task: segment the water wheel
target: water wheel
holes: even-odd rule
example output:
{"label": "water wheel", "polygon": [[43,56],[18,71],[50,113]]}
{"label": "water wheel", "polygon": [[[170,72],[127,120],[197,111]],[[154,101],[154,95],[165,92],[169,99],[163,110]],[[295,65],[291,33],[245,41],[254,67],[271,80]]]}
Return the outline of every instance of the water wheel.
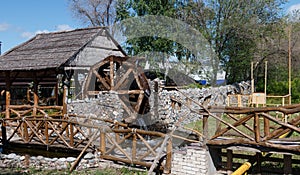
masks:
{"label": "water wheel", "polygon": [[146,114],[149,110],[149,102],[148,98],[150,94],[150,90],[147,79],[141,67],[135,64],[135,61],[131,58],[114,56],[110,56],[97,63],[90,68],[84,88],[84,96],[86,97],[100,94],[100,91],[105,92],[112,92],[117,93],[119,97],[123,107],[127,114],[127,116],[124,116],[124,121],[127,123],[131,123],[136,119],[138,114]]}

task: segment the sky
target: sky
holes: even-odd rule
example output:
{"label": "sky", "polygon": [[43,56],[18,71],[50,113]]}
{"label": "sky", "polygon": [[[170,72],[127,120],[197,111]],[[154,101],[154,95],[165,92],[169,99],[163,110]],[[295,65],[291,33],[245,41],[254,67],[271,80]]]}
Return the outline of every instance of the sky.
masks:
{"label": "sky", "polygon": [[[73,16],[70,9],[68,5],[68,0],[0,0],[0,40],[2,43],[1,51],[3,55],[3,53],[24,42],[36,35],[36,34],[44,32],[51,32],[68,30],[87,27],[82,24],[78,19]],[[289,2],[283,7],[288,11],[295,9],[300,9],[300,0],[289,0]]]}

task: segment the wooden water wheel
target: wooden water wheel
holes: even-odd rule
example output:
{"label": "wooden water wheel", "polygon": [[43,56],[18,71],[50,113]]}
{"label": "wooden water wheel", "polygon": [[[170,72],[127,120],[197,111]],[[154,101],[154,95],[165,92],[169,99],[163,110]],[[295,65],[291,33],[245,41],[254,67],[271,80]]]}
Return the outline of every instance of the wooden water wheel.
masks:
{"label": "wooden water wheel", "polygon": [[149,112],[149,102],[148,98],[150,94],[150,90],[148,82],[146,77],[141,67],[135,64],[133,59],[127,57],[109,56],[91,67],[89,72],[87,78],[86,82],[84,86],[84,96],[86,97],[90,96],[97,95],[101,92],[113,92],[117,93],[119,97],[124,109],[128,115],[124,117],[125,122],[129,123],[133,122],[136,118],[138,114],[144,114]]}

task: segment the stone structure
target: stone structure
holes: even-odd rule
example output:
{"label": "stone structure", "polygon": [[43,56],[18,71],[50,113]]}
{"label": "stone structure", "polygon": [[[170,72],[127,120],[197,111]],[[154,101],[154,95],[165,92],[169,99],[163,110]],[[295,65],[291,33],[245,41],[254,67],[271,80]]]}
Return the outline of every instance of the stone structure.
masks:
{"label": "stone structure", "polygon": [[[143,119],[143,122],[139,121],[136,125],[145,125],[149,126],[148,130],[154,125],[160,129],[167,128],[173,125],[184,112],[190,110],[184,106],[180,109],[176,110],[172,109],[171,102],[171,97],[183,100],[187,98],[177,91],[170,91],[161,89],[156,92],[153,83],[150,83],[151,87],[150,106],[151,109],[149,113],[138,117]],[[109,92],[107,93],[102,93],[97,96],[97,98],[92,98],[83,100],[69,101],[68,106],[68,112],[74,114],[82,115],[87,117],[94,116],[101,118],[108,118],[114,120],[122,121],[124,112],[122,105],[118,96],[115,92]],[[249,82],[244,82],[234,85],[230,85],[218,87],[213,87],[198,89],[181,89],[180,91],[187,95],[190,98],[196,101],[205,106],[226,106],[227,102],[227,98],[229,94],[251,94],[251,87]],[[182,123],[184,124],[193,122],[203,117],[196,114],[191,114],[189,118]],[[191,108],[196,109],[200,107],[196,105]]]}
{"label": "stone structure", "polygon": [[207,149],[197,144],[192,144],[192,145],[181,148],[180,150],[174,151],[173,155],[172,166],[172,174],[177,175],[211,175],[216,174],[216,170],[209,153]]}

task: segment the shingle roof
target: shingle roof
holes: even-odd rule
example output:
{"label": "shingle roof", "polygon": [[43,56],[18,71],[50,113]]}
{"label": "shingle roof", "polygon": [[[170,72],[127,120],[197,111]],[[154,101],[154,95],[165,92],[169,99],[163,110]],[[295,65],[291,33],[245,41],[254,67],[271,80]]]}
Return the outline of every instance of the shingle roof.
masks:
{"label": "shingle roof", "polygon": [[92,28],[77,29],[70,31],[59,32],[38,34],[36,36],[20,45],[3,54],[0,58],[0,71],[11,70],[39,70],[49,68],[58,68],[72,58],[85,46],[94,38],[99,35],[110,35],[106,32],[102,32],[107,29],[103,27],[96,27]]}

